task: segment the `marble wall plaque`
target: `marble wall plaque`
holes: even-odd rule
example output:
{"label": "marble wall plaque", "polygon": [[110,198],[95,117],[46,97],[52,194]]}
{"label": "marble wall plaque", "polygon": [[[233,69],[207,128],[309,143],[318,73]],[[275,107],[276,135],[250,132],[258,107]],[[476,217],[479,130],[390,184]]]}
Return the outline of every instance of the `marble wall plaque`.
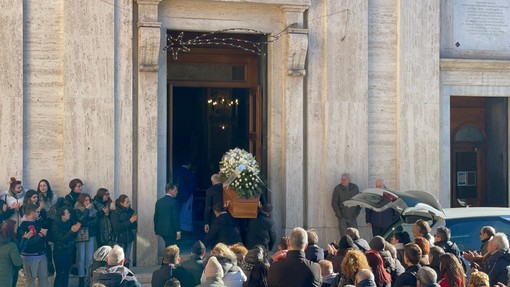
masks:
{"label": "marble wall plaque", "polygon": [[453,49],[476,50],[485,50],[510,51],[510,1],[506,0],[454,0],[453,31]]}

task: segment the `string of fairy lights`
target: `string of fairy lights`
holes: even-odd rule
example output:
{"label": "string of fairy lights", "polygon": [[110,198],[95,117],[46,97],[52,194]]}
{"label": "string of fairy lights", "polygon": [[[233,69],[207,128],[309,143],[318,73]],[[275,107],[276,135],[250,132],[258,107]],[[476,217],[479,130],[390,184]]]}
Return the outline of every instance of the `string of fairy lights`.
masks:
{"label": "string of fairy lights", "polygon": [[265,34],[261,31],[244,28],[232,28],[209,32],[204,33],[200,35],[187,40],[183,40],[184,32],[180,32],[177,38],[167,34],[167,46],[163,47],[163,51],[171,51],[173,59],[177,60],[179,51],[190,52],[190,46],[200,46],[211,45],[232,47],[260,55],[265,55],[264,49],[266,44],[277,41],[292,25],[290,25],[282,31],[274,35],[268,35],[267,40],[263,41],[255,41],[231,37],[225,37],[225,35],[218,35],[225,33],[238,33],[261,34]]}

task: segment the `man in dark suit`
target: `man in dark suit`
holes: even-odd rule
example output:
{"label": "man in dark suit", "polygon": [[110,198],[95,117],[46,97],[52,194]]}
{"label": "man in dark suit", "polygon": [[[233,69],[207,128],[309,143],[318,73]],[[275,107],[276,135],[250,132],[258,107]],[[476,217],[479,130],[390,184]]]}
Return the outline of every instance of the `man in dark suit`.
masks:
{"label": "man in dark suit", "polygon": [[153,272],[151,282],[152,287],[165,287],[165,282],[171,278],[176,278],[182,284],[180,285],[185,287],[189,286],[192,287],[198,285],[194,283],[193,275],[179,265],[181,259],[180,256],[180,251],[177,245],[171,245],[165,249],[163,260],[163,264],[161,265],[160,269]]}
{"label": "man in dark suit", "polygon": [[206,192],[205,204],[204,219],[204,231],[208,234],[210,226],[215,218],[213,210],[213,206],[219,202],[223,203],[223,184],[222,186],[220,175],[214,173],[211,177],[211,181],[212,185]]}
{"label": "man in dark suit", "polygon": [[304,250],[308,240],[306,231],[302,228],[296,226],[292,231],[289,237],[289,246],[286,258],[272,264],[269,269],[267,280],[269,287],[308,287],[313,286],[317,287],[321,285],[321,274],[319,264],[310,261],[305,258]]}
{"label": "man in dark suit", "polygon": [[175,198],[178,192],[177,188],[172,182],[165,185],[166,195],[158,200],[156,203],[154,217],[153,216],[155,234],[162,237],[165,242],[165,247],[176,244],[177,240],[180,240],[181,236],[179,217],[180,210],[179,209],[179,204]]}
{"label": "man in dark suit", "polygon": [[276,241],[276,234],[273,220],[270,216],[273,208],[271,204],[267,203],[260,208],[257,217],[258,218],[250,219],[248,223],[246,241],[246,248],[251,249],[257,245],[261,245],[265,247],[268,251],[272,250],[274,245]]}
{"label": "man in dark suit", "polygon": [[215,214],[216,219],[212,224],[209,231],[206,236],[204,244],[212,249],[217,243],[223,243],[227,245],[231,245],[242,241],[241,237],[238,223],[225,209],[222,202],[218,202],[213,206],[213,210]]}

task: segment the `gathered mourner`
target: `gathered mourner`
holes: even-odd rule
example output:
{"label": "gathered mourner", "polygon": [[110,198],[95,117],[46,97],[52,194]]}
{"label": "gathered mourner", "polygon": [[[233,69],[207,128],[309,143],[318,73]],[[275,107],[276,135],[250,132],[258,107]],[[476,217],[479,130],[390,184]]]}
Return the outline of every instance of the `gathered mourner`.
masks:
{"label": "gathered mourner", "polygon": [[441,255],[444,254],[445,254],[445,252],[443,248],[436,246],[434,246],[430,248],[429,259],[429,267],[433,269],[439,277],[441,274],[440,269],[440,265],[439,260]]}
{"label": "gathered mourner", "polygon": [[450,253],[446,253],[440,256],[440,270],[442,277],[440,281],[438,282],[441,287],[465,287],[465,275],[462,267],[458,258],[454,254]]}
{"label": "gathered mourner", "polygon": [[429,257],[430,247],[429,243],[425,238],[421,237],[417,237],[416,239],[415,237],[414,243],[418,245],[420,248],[422,252],[422,256],[420,261],[420,265],[425,266],[429,265]]}
{"label": "gathered mourner", "polygon": [[200,279],[204,270],[204,266],[203,257],[205,256],[206,250],[205,245],[199,240],[195,242],[191,249],[191,256],[186,260],[181,261],[180,266],[192,274],[194,279],[193,286],[200,284]]}
{"label": "gathered mourner", "polygon": [[358,229],[353,227],[350,227],[346,229],[346,235],[350,236],[353,241],[353,242],[358,248],[360,250],[363,252],[366,252],[370,250],[370,247],[368,242],[364,239],[360,237],[359,231]]}
{"label": "gathered mourner", "polygon": [[463,257],[467,260],[473,263],[481,264],[484,256],[488,253],[488,243],[489,241],[496,233],[495,229],[491,226],[485,226],[480,229],[479,237],[481,242],[480,253],[479,253],[475,251],[468,251],[463,254]]}
{"label": "gathered mourner", "polygon": [[267,203],[260,207],[257,217],[249,220],[247,228],[246,243],[246,248],[251,249],[258,245],[263,245],[266,250],[272,250],[274,245],[276,242],[276,233],[274,225],[274,221],[271,217],[271,213],[273,209],[273,205]]}
{"label": "gathered mourner", "polygon": [[426,266],[419,269],[417,273],[417,286],[420,287],[439,287],[439,284],[435,283],[437,282],[437,273],[431,268]]}
{"label": "gathered mourner", "polygon": [[74,207],[78,198],[82,191],[83,182],[80,179],[76,178],[72,180],[71,180],[69,184],[70,191],[65,197],[66,201],[69,206]]}
{"label": "gathered mourner", "polygon": [[97,191],[93,201],[95,209],[97,210],[98,224],[98,231],[96,237],[97,246],[111,245],[115,240],[113,229],[112,220],[111,222],[112,213],[110,209],[112,202],[109,191],[105,188],[99,188]]}
{"label": "gathered mourner", "polygon": [[330,260],[322,260],[318,262],[320,266],[321,269],[322,283],[321,287],[337,287],[334,285],[332,285],[335,281],[338,275],[338,273],[334,273],[333,270],[333,266]]}
{"label": "gathered mourner", "polygon": [[123,248],[125,256],[125,266],[129,268],[130,264],[130,259],[132,247],[132,243],[135,238],[135,233],[134,231],[137,227],[137,220],[138,218],[131,206],[130,198],[126,195],[120,195],[118,199],[116,199],[115,204],[115,210],[111,210],[111,218],[114,231],[117,243]]}
{"label": "gathered mourner", "polygon": [[488,274],[490,281],[491,286],[497,285],[498,281],[504,283],[508,281],[508,275],[507,268],[510,264],[509,242],[506,233],[498,232],[489,240],[488,247],[488,254],[484,258],[482,262],[482,271]]}
{"label": "gathered mourner", "polygon": [[179,193],[177,197],[180,207],[180,226],[183,231],[192,232],[193,230],[193,207],[194,193],[197,183],[196,177],[191,168],[191,162],[188,160],[186,160],[183,165],[176,170],[174,174],[174,181],[179,188]]}
{"label": "gathered mourner", "polygon": [[370,269],[361,269],[356,273],[355,280],[355,286],[358,287],[375,287],[376,285],[374,279],[374,275]]}
{"label": "gathered mourner", "polygon": [[427,221],[425,221],[421,219],[419,219],[414,223],[412,232],[415,238],[419,237],[423,237],[424,238],[428,241],[430,246],[434,246],[434,238],[431,234],[431,229]]}
{"label": "gathered mourner", "polygon": [[481,271],[475,271],[470,274],[469,281],[467,285],[467,287],[477,287],[490,286],[489,283],[489,278],[487,274]]}
{"label": "gathered mourner", "polygon": [[160,268],[152,273],[152,277],[151,282],[152,287],[164,287],[166,281],[167,281],[171,278],[175,278],[179,281],[182,286],[197,286],[194,283],[193,275],[181,266],[179,264],[181,260],[179,247],[176,245],[173,245],[166,247],[163,258],[163,262]]}
{"label": "gathered mourner", "polygon": [[364,254],[367,258],[368,263],[372,270],[375,278],[374,280],[376,284],[376,286],[381,287],[390,287],[392,280],[391,276],[384,267],[383,261],[379,253],[375,250],[371,250]]}
{"label": "gathered mourner", "polygon": [[270,263],[278,262],[280,260],[286,258],[286,255],[288,251],[288,237],[284,236],[282,236],[279,241],[277,247],[277,251],[271,256]]}
{"label": "gathered mourner", "polygon": [[371,239],[370,244],[371,249],[377,251],[383,260],[383,264],[385,269],[391,276],[393,282],[396,280],[397,276],[404,272],[403,267],[400,266],[400,263],[396,257],[393,257],[391,253],[387,249],[386,251],[386,246],[392,245],[385,241],[383,237],[379,236],[376,236]]}
{"label": "gathered mourner", "polygon": [[451,234],[450,230],[446,227],[438,227],[434,236],[435,240],[434,245],[440,247],[444,249],[446,253],[451,253],[455,255],[459,260],[460,262],[461,253],[459,249],[456,244],[450,240],[451,236]]}
{"label": "gathered mourner", "polygon": [[268,276],[268,286],[279,287],[277,286],[297,287],[301,286],[306,287],[316,286],[317,287],[321,285],[320,265],[305,258],[304,250],[308,240],[306,231],[300,227],[296,227],[292,231],[289,237],[289,249],[286,258],[275,263],[270,266]]}
{"label": "gathered mourner", "polygon": [[336,247],[333,243],[328,245],[328,254],[327,259],[331,261],[333,265],[333,269],[335,273],[341,273],[341,264],[345,256],[349,250],[358,250],[357,246],[353,242],[350,236],[346,235],[341,238]]}
{"label": "gathered mourner", "polygon": [[[15,286],[14,277],[16,274],[19,266],[23,265],[23,260],[19,253],[18,248],[15,241],[15,222],[12,220],[8,220],[0,225],[0,281],[2,285],[8,287]],[[29,237],[33,236],[31,232],[27,232],[27,236],[26,234],[25,237]]]}
{"label": "gathered mourner", "polygon": [[[230,287],[242,287],[243,283],[247,281],[247,277],[239,266],[237,266],[237,257],[235,253],[229,249],[229,247],[222,243],[218,243],[211,251],[211,256],[216,257],[222,268],[224,274],[222,279],[225,286]],[[205,275],[201,277],[201,282],[204,282],[206,279]]]}
{"label": "gathered mourner", "polygon": [[42,227],[42,222],[37,220],[39,217],[39,212],[36,205],[30,204],[25,207],[25,214],[20,221],[20,225],[17,233],[18,241],[21,241],[21,237],[28,232],[32,232],[32,236],[27,241],[26,246],[22,248],[21,255],[23,258],[23,266],[26,284],[27,287],[35,287],[35,282],[38,278],[38,286],[43,287],[48,287],[48,276],[46,252],[46,246],[47,242],[46,238],[48,230]]}
{"label": "gathered mourner", "polygon": [[25,192],[20,181],[11,176],[9,184],[9,189],[7,193],[3,198],[7,205],[8,209],[7,210],[13,211],[8,218],[16,222],[16,227],[18,227],[21,219],[23,215],[23,211],[22,208]]}
{"label": "gathered mourner", "polygon": [[142,286],[138,281],[133,272],[123,265],[125,259],[123,250],[119,245],[115,245],[110,252],[107,258],[108,266],[101,267],[94,271],[93,274],[92,284],[99,283],[103,284],[107,287],[140,287]]}
{"label": "gathered mourner", "polygon": [[177,186],[172,183],[167,183],[165,187],[166,195],[156,201],[155,210],[153,219],[155,235],[162,237],[165,243],[165,247],[175,244],[181,239],[181,234],[179,216],[180,212],[178,203],[176,199],[178,192]]}
{"label": "gathered mourner", "polygon": [[41,205],[45,213],[44,220],[46,221],[45,224],[49,231],[48,239],[47,252],[46,252],[48,263],[48,272],[50,276],[54,274],[53,253],[53,235],[51,231],[53,221],[56,216],[54,207],[57,201],[57,197],[54,193],[48,180],[42,178],[38,184],[37,191]]}
{"label": "gathered mourner", "polygon": [[54,283],[54,287],[65,287],[69,286],[69,276],[73,255],[76,235],[82,224],[78,222],[73,225],[70,219],[71,216],[68,205],[57,210],[56,217],[53,221],[51,232],[54,239],[53,257],[55,262],[56,275]]}
{"label": "gathered mourner", "polygon": [[[399,219],[399,215],[397,211],[392,208],[389,208],[383,211],[379,212],[366,208],[365,213],[366,211],[365,222],[367,223],[367,227],[371,228],[372,232],[372,236],[383,235],[384,231]],[[375,182],[375,187],[379,189],[387,189],[382,179],[377,179]]]}
{"label": "gathered mourner", "polygon": [[107,265],[107,258],[113,247],[106,245],[100,247],[94,252],[93,261],[92,265],[89,268],[88,273],[89,281],[92,282],[93,272],[101,267],[103,267]]}
{"label": "gathered mourner", "polygon": [[209,231],[206,235],[204,242],[207,247],[211,247],[216,245],[218,243],[223,243],[229,245],[237,243],[242,241],[238,221],[229,213],[228,213],[222,203],[217,203],[213,208],[216,218],[210,227]]}
{"label": "gathered mourner", "polygon": [[415,286],[417,286],[417,273],[421,266],[419,263],[421,258],[421,250],[418,245],[413,243],[409,243],[405,246],[404,253],[404,262],[407,267],[404,273],[400,274],[397,278],[394,284],[392,284],[392,287]]}
{"label": "gathered mourner", "polygon": [[396,248],[397,252],[397,257],[400,262],[404,262],[404,246],[411,241],[408,233],[404,231],[405,232],[395,232],[392,237],[391,240],[391,244]]}
{"label": "gathered mourner", "polygon": [[13,213],[14,215],[14,208],[9,208],[6,202],[4,201],[5,197],[1,197],[0,200],[0,224],[1,224],[12,216]]}
{"label": "gathered mourner", "polygon": [[359,250],[349,250],[342,261],[341,266],[341,273],[339,274],[340,278],[340,286],[350,285],[354,285],[356,279],[355,277],[359,270],[364,269],[369,269],[370,267],[368,263],[367,259],[363,252]]}
{"label": "gathered mourner", "polygon": [[333,192],[332,199],[332,206],[334,210],[336,216],[338,220],[339,227],[340,237],[346,235],[346,228],[351,227],[357,228],[357,216],[359,215],[361,208],[358,206],[352,207],[348,207],[344,205],[344,201],[351,199],[355,195],[359,193],[358,185],[351,183],[351,178],[348,173],[344,173],[341,177],[341,183],[335,187]]}
{"label": "gathered mourner", "polygon": [[319,241],[318,235],[316,231],[313,229],[311,229],[307,231],[308,239],[308,244],[306,249],[305,250],[305,255],[308,260],[318,263],[319,261],[324,259],[324,250],[320,247],[317,245]]}
{"label": "gathered mourner", "polygon": [[247,281],[242,285],[247,287],[256,286],[267,286],[267,276],[268,270],[270,265],[267,259],[267,253],[262,245],[258,245],[253,248],[249,250],[244,259],[239,265],[247,277]]}
{"label": "gathered mourner", "polygon": [[93,263],[93,254],[95,250],[95,239],[97,228],[97,212],[93,204],[89,195],[84,193],[80,193],[74,207],[74,212],[78,221],[81,225],[75,240],[76,241],[78,274],[79,278],[79,287],[83,287],[85,284],[85,275],[87,268]]}
{"label": "gathered mourner", "polygon": [[196,286],[197,287],[226,287],[222,279],[224,277],[224,273],[222,267],[218,261],[216,257],[212,256],[214,257],[210,257],[205,267],[204,274],[205,279],[204,282]]}

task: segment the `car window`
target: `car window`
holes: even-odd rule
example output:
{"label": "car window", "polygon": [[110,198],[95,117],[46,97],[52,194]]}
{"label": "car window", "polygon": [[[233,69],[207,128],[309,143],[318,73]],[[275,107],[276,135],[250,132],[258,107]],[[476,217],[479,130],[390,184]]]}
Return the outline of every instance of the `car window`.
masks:
{"label": "car window", "polygon": [[491,226],[495,228],[497,232],[502,232],[506,234],[510,234],[510,216],[503,217],[495,217],[473,218],[466,218],[446,220],[446,225],[451,231],[451,241],[455,242],[461,251],[472,250],[479,250],[480,246],[479,231],[484,226]]}

